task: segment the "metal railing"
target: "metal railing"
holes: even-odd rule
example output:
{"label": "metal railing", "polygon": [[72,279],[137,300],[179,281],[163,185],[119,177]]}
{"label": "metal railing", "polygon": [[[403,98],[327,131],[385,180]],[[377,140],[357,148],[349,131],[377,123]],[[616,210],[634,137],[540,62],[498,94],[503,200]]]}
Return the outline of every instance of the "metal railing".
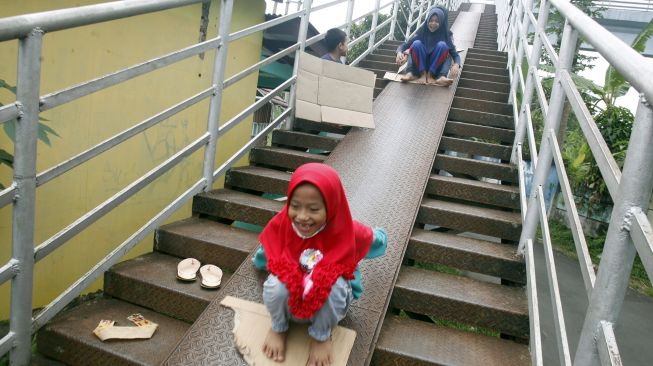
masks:
{"label": "metal railing", "polygon": [[[354,65],[392,35],[397,22],[399,0],[376,1],[374,10],[352,20],[355,0],[336,0],[312,8],[312,0],[305,0],[298,11],[229,34],[234,0],[220,0],[220,17],[217,37],[82,83],[45,95],[40,95],[41,73],[40,62],[44,33],[161,11],[205,2],[205,0],[125,0],[120,1],[11,17],[0,19],[0,41],[19,40],[16,102],[0,107],[0,124],[17,118],[15,139],[13,183],[0,193],[0,208],[13,203],[12,258],[0,268],[0,285],[11,280],[10,330],[0,341],[0,357],[10,351],[10,365],[28,364],[31,354],[31,336],[100,276],[195,195],[211,189],[213,182],[249,152],[251,148],[285,121],[291,126],[294,109],[298,56],[305,48],[325,38],[323,33],[306,40],[310,14],[347,1],[346,22],[339,27],[349,32],[353,24],[372,14],[374,20],[372,30],[351,41],[351,45],[368,39],[368,48],[364,55],[355,60]],[[216,50],[211,86],[144,120],[63,162],[41,172],[36,171],[37,126],[41,112],[53,108],[210,50]],[[209,102],[206,132],[175,154],[40,244],[34,247],[35,196],[37,188],[168,118],[208,98]],[[177,197],[32,318],[33,273],[35,264],[195,152],[204,148],[202,177],[183,193]],[[225,80],[225,69],[229,43],[296,18],[300,19],[299,37],[295,43]],[[224,90],[263,67],[294,53],[295,61],[293,76],[221,125],[219,119]],[[275,97],[288,89],[291,95],[288,106],[281,114],[220,165],[216,167],[216,148],[220,137]],[[411,34],[412,25],[420,25],[435,0],[412,0],[407,34]],[[379,12],[391,5],[395,7],[390,19],[376,25]],[[391,31],[380,40],[375,39],[378,31],[389,25]],[[446,1],[450,9],[459,5],[461,0]]]}
{"label": "metal railing", "polygon": [[[649,278],[653,278],[653,232],[644,212],[649,205],[653,182],[653,116],[650,101],[653,101],[653,64],[567,1],[563,0],[541,0],[537,19],[533,13],[533,0],[516,0],[510,9],[507,0],[497,1],[497,12],[499,16],[499,47],[508,53],[508,64],[511,81],[510,96],[513,107],[516,133],[511,161],[519,166],[523,227],[519,243],[519,252],[525,255],[527,267],[528,294],[531,323],[530,349],[534,365],[543,365],[533,253],[536,231],[539,222],[541,231],[554,316],[558,353],[561,364],[582,366],[599,364],[610,365],[621,364],[612,326],[618,321],[635,255],[639,253]],[[571,66],[579,35],[596,49],[641,94],[622,173],[619,168],[571,77]],[[594,272],[556,136],[560,125],[566,99],[578,121],[614,203],[613,211],[598,271]],[[589,303],[575,356],[570,354],[550,238],[542,188],[551,169],[556,168]],[[564,16],[565,23],[558,55],[545,34],[551,4]],[[550,100],[546,99],[539,72],[543,48],[556,68]],[[537,153],[530,110],[535,95],[545,120],[543,135]],[[535,171],[530,192],[525,192],[522,164],[522,145],[526,136],[531,158]],[[532,26],[536,32],[531,45],[527,40],[528,30]],[[525,75],[521,67],[525,64],[528,68]],[[530,49],[530,57],[524,54]]]}

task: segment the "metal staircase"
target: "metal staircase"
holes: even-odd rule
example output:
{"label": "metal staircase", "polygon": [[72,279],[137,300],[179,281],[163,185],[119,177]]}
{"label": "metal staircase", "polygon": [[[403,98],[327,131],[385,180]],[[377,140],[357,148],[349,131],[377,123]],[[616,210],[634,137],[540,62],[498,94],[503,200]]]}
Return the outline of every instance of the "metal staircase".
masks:
{"label": "metal staircase", "polygon": [[[505,55],[495,51],[470,49],[434,164],[394,289],[390,305],[372,360],[375,365],[497,364],[506,365],[526,364],[530,356],[523,342],[528,338],[528,307],[522,286],[525,280],[524,261],[516,255],[515,240],[519,239],[518,189],[514,186],[516,171],[508,162],[513,132],[506,99],[508,88],[505,72]],[[262,226],[285,204],[269,197],[284,195],[292,171],[306,162],[323,162],[347,132],[347,128],[317,124],[299,120],[293,131],[275,130],[272,135],[272,145],[256,147],[250,152],[250,166],[230,169],[226,175],[225,188],[197,195],[193,200],[193,217],[157,229],[154,252],[114,265],[105,275],[104,298],[80,305],[59,315],[38,333],[37,345],[42,355],[70,364],[90,363],[100,365],[134,364],[153,365],[161,363],[218,292],[200,288],[199,283],[183,283],[175,279],[176,265],[180,258],[193,257],[204,263],[216,264],[225,270],[224,284],[258,245],[257,233],[243,228]],[[160,325],[156,338],[142,342],[101,342],[88,332],[96,318],[117,319],[122,314],[140,312]],[[365,58],[359,65],[377,73],[376,97],[387,83],[382,77],[385,71],[395,71],[394,56],[398,41],[386,41],[379,49]],[[464,274],[472,272],[493,276],[495,284]],[[445,266],[449,273],[429,269],[433,265]],[[492,157],[496,162],[477,160],[475,156]],[[496,335],[490,336],[473,331],[477,328]],[[454,22],[458,12],[451,12],[450,23]],[[451,322],[463,330],[446,327]],[[501,339],[500,335],[521,341]],[[418,342],[413,334],[421,334]]]}

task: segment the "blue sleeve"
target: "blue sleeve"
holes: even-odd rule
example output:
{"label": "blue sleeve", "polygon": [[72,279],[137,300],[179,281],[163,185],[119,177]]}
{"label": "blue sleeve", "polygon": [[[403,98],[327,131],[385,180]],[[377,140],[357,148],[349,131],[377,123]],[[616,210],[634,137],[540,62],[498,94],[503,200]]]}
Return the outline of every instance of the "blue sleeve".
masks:
{"label": "blue sleeve", "polygon": [[386,232],[384,228],[373,228],[374,237],[370,249],[366,255],[365,259],[370,259],[378,257],[384,255],[386,251],[388,238]]}
{"label": "blue sleeve", "polygon": [[453,60],[453,62],[457,64],[462,66],[461,59],[461,58],[455,47],[455,46],[452,48],[450,48],[450,54]]}
{"label": "blue sleeve", "polygon": [[396,51],[397,53],[401,53],[407,50],[412,44],[416,38],[416,36],[412,36],[408,41],[404,43],[399,46],[398,47]]}
{"label": "blue sleeve", "polygon": [[267,259],[264,251],[262,246],[259,246],[252,260],[255,267],[260,270],[267,270]]}

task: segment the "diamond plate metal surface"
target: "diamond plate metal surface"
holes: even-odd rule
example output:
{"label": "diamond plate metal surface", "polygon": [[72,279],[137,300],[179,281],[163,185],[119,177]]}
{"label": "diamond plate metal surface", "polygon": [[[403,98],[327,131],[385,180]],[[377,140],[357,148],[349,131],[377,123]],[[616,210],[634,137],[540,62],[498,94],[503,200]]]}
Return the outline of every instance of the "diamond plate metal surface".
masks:
{"label": "diamond plate metal surface", "polygon": [[[362,262],[360,266],[365,291],[362,297],[353,304],[343,325],[355,329],[358,335],[348,363],[356,366],[369,364],[389,300],[429,176],[456,87],[444,88],[411,84],[390,83],[375,101],[373,111],[376,127],[372,130],[353,128],[324,161],[338,170],[343,183],[354,218],[371,226],[383,226],[389,234],[388,249],[384,257]],[[247,259],[236,272],[232,279],[194,324],[176,349],[166,361],[165,365],[240,365],[244,363],[235,349],[231,335],[232,320],[230,311],[217,304],[226,294],[260,301],[262,281],[266,275],[255,270]]]}

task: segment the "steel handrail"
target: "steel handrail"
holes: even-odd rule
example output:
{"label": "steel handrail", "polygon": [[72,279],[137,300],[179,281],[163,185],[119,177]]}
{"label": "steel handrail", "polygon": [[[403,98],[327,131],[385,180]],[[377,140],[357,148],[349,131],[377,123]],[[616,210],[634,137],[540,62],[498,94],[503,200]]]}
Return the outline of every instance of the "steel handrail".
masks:
{"label": "steel handrail", "polygon": [[[528,258],[535,232],[535,220],[540,220],[545,248],[550,246],[546,213],[543,206],[542,186],[553,162],[559,177],[586,290],[590,305],[573,364],[588,365],[620,359],[611,324],[617,319],[627,284],[633,253],[638,252],[647,259],[646,272],[653,274],[653,233],[642,209],[648,206],[653,185],[653,149],[649,146],[653,133],[653,111],[646,100],[651,101],[653,65],[568,2],[560,0],[541,1],[537,20],[530,10],[530,2],[522,0],[517,5],[517,12],[507,11],[507,1],[498,3],[502,33],[499,43],[509,54],[509,74],[511,78],[511,92],[518,87],[523,90],[520,108],[512,107],[518,123],[511,161],[522,165],[521,144],[526,132],[529,144],[533,144],[530,105],[534,91],[545,116],[546,124],[540,147],[539,157],[526,210],[519,248],[526,253],[528,267],[534,264]],[[575,49],[578,33],[591,44],[638,90],[643,91],[622,174],[570,75],[571,50]],[[569,101],[573,112],[576,116],[615,204],[598,275],[594,271],[588,252],[556,136],[565,98]],[[556,54],[544,31],[547,20],[549,3],[554,5],[566,19],[560,54]],[[537,73],[542,46],[549,53],[556,70],[551,99],[547,101]],[[529,70],[525,85],[521,85],[521,70],[522,50],[526,48],[521,30],[528,29],[528,22],[536,27],[536,35],[528,63]],[[556,333],[561,364],[572,363],[565,338],[564,323],[556,320]],[[541,346],[530,340],[534,364],[540,364]],[[562,308],[556,304],[558,296],[554,294],[554,318],[562,319]],[[549,285],[557,288],[557,281],[549,275]],[[529,299],[529,310],[538,300]],[[511,100],[514,104],[520,103],[512,93]],[[550,263],[547,268],[549,273],[556,271]],[[535,151],[531,150],[531,160],[536,161]],[[635,247],[628,245],[628,239],[632,239]],[[620,234],[624,229],[629,235]],[[519,9],[525,9],[522,17]],[[528,192],[520,190],[525,197]]]}

